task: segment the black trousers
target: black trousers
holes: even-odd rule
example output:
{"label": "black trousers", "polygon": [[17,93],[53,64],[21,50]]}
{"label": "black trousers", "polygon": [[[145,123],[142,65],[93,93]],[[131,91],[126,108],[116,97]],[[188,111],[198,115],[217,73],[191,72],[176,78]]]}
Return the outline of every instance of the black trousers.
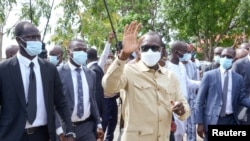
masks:
{"label": "black trousers", "polygon": [[50,141],[49,133],[48,131],[48,127],[46,126],[40,126],[39,128],[32,133],[28,133],[26,132],[28,131],[24,130],[23,136],[21,141]]}

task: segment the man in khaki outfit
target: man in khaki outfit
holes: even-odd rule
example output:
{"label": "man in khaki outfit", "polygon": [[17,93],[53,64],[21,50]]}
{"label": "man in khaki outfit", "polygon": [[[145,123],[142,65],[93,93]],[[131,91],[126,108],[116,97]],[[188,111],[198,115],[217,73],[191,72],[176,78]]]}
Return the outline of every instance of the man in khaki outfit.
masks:
{"label": "man in khaki outfit", "polygon": [[[158,65],[158,63],[162,55],[162,50],[164,49],[161,45],[163,44],[160,36],[154,32],[149,32],[137,41],[137,35],[142,25],[134,21],[129,25],[125,26],[123,37],[123,48],[121,52],[108,69],[106,74],[104,76],[102,82],[104,90],[110,93],[114,93],[118,92],[122,89],[125,95],[122,107],[123,107],[124,125],[124,131],[121,138],[121,141],[135,141],[139,140],[148,141],[169,141],[170,126],[172,119],[172,112],[176,113],[182,121],[183,120],[187,119],[190,114],[190,109],[186,100],[181,92],[180,86],[176,76],[165,68]],[[133,64],[126,64],[126,60],[129,58],[130,54],[138,48],[140,49],[141,57],[140,61]]]}

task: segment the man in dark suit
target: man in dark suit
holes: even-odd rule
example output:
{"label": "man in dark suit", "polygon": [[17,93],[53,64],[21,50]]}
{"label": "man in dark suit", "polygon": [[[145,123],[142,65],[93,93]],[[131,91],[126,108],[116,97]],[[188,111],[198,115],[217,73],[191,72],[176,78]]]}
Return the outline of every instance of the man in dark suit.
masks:
{"label": "man in dark suit", "polygon": [[230,70],[233,60],[235,56],[235,51],[231,48],[225,48],[222,52],[220,62],[220,68],[212,70],[205,73],[200,86],[195,104],[196,125],[198,123],[197,131],[198,135],[203,138],[205,137],[205,141],[207,141],[207,137],[208,125],[217,125],[221,124],[226,125],[234,125],[239,124],[239,120],[237,118],[238,110],[239,106],[243,105],[249,108],[250,106],[250,101],[245,92],[244,82],[242,76]]}
{"label": "man in dark suit", "polygon": [[19,46],[19,51],[16,56],[1,62],[0,67],[0,107],[1,105],[0,114],[0,141],[56,141],[55,117],[54,110],[56,109],[66,124],[67,141],[73,141],[75,136],[71,125],[69,112],[66,99],[63,93],[59,75],[55,66],[38,57],[42,50],[41,36],[37,28],[31,22],[23,21],[16,24],[14,35],[16,36],[16,40]]}
{"label": "man in dark suit", "polygon": [[68,57],[69,58],[68,62],[58,67],[59,74],[63,85],[63,91],[66,96],[68,104],[69,105],[72,124],[77,137],[76,140],[79,141],[96,141],[97,138],[103,139],[104,136],[100,119],[99,112],[97,106],[95,97],[96,81],[96,77],[94,72],[90,70],[86,67],[87,55],[86,51],[87,47],[83,40],[75,39],[70,41],[67,49]]}
{"label": "man in dark suit", "polygon": [[[250,94],[250,53],[245,57],[240,59],[235,62],[234,63],[232,69],[232,70],[236,72],[242,76],[244,80],[244,84],[246,89],[246,93],[249,98]],[[250,111],[248,108],[247,113],[247,117],[245,121],[242,121],[242,124],[248,124],[249,126],[250,122]],[[248,43],[248,46],[250,46],[250,43]]]}
{"label": "man in dark suit", "polygon": [[103,70],[102,69],[98,64],[98,60],[97,53],[96,49],[92,48],[89,48],[87,51],[87,67],[91,70],[95,72],[96,76],[96,96],[95,94],[96,98],[97,105],[99,112],[100,116],[103,120],[104,106],[105,106],[104,103],[104,91],[102,85],[102,78],[104,74]]}

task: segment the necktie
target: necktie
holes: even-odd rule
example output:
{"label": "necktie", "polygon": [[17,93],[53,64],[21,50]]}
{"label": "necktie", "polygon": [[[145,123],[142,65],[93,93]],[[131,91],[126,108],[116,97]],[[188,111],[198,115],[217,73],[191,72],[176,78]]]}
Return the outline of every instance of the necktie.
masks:
{"label": "necktie", "polygon": [[225,116],[226,106],[227,97],[228,87],[228,71],[226,70],[224,75],[224,79],[223,92],[223,103],[220,116],[223,116],[221,117]]}
{"label": "necktie", "polygon": [[83,92],[82,83],[81,72],[81,68],[76,68],[77,74],[77,92],[78,96],[77,111],[77,115],[80,119],[82,117],[84,112],[83,105]]}
{"label": "necktie", "polygon": [[28,117],[28,121],[31,125],[33,123],[36,117],[37,108],[36,99],[36,79],[34,69],[33,71],[34,64],[32,61],[29,66],[30,66],[30,74],[29,79],[28,96],[28,102],[27,107]]}

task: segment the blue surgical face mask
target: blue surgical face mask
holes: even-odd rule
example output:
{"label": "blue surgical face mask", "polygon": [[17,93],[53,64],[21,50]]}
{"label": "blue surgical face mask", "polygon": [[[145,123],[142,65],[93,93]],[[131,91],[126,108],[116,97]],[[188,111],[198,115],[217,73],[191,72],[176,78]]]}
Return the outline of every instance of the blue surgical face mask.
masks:
{"label": "blue surgical face mask", "polygon": [[27,53],[28,54],[31,56],[35,56],[41,53],[42,51],[42,42],[40,41],[23,41],[26,42],[26,47],[24,47],[24,49]]}
{"label": "blue surgical face mask", "polygon": [[228,69],[232,66],[233,60],[234,59],[230,59],[226,57],[222,57],[224,58],[220,58],[220,64],[223,68],[227,70]]}
{"label": "blue surgical face mask", "polygon": [[83,51],[73,51],[73,56],[72,60],[78,65],[86,65],[87,57],[87,53]]}
{"label": "blue surgical face mask", "polygon": [[57,65],[59,61],[57,56],[51,55],[49,55],[49,60],[52,64]]}
{"label": "blue surgical face mask", "polygon": [[[185,53],[185,54],[183,54],[183,57],[179,58],[179,61],[182,61],[183,62],[183,61],[187,61],[190,60],[190,58],[191,56],[189,56],[189,53]],[[191,55],[191,54],[190,55]]]}
{"label": "blue surgical face mask", "polygon": [[221,56],[217,55],[213,57],[215,58],[214,59],[215,63],[218,63],[219,65],[220,61],[220,57]]}

